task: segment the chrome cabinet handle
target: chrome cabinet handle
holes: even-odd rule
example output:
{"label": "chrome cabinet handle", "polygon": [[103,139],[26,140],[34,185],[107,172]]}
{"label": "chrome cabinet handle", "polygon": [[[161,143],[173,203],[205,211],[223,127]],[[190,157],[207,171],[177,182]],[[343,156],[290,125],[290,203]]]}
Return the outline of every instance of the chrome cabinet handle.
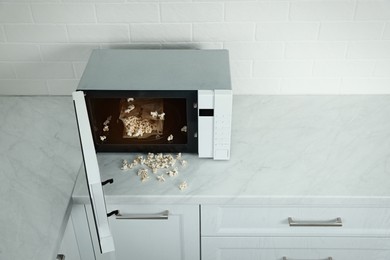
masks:
{"label": "chrome cabinet handle", "polygon": [[342,225],[342,221],[340,217],[337,218],[333,220],[327,221],[294,221],[290,216],[288,219],[289,226],[294,227],[341,227]]}
{"label": "chrome cabinet handle", "polygon": [[163,212],[155,214],[121,214],[120,212],[116,215],[116,219],[130,219],[149,220],[166,220],[168,219],[169,211],[167,210],[163,211]]}
{"label": "chrome cabinet handle", "polygon": [[[328,257],[324,259],[322,260],[331,260],[334,258],[330,257]],[[288,258],[284,256],[282,259],[283,260],[289,260],[289,258]],[[299,260],[297,259],[292,259],[290,258],[290,260]],[[310,259],[305,259],[308,260]]]}

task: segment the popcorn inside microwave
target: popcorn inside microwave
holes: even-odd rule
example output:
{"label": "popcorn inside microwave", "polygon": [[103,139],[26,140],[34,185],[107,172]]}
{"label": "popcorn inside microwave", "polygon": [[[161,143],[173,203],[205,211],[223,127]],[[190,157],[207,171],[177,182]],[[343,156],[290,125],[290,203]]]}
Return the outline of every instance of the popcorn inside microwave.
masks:
{"label": "popcorn inside microwave", "polygon": [[153,137],[156,139],[162,138],[164,127],[165,116],[164,109],[164,104],[163,99],[143,99],[123,98],[120,102],[120,113],[119,118],[123,124],[123,138],[146,138]]}

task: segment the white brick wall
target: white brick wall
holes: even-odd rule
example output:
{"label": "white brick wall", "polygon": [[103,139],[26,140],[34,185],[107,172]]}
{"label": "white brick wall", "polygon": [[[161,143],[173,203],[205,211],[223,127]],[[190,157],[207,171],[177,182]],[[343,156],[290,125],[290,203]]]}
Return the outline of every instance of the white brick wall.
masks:
{"label": "white brick wall", "polygon": [[130,27],[131,38],[133,42],[168,42],[172,41],[181,42],[191,42],[191,24],[132,24]]}
{"label": "white brick wall", "polygon": [[291,1],[290,12],[290,20],[309,21],[320,21],[343,20],[352,20],[354,13],[356,2],[349,0],[339,0],[335,1],[323,0],[315,1],[305,0],[300,1]]}
{"label": "white brick wall", "polygon": [[352,22],[323,22],[321,25],[321,30],[319,36],[319,40],[338,41],[346,41],[353,40],[351,41],[362,40],[380,40],[382,36],[385,24],[382,22],[361,22],[356,21]]}
{"label": "white brick wall", "polygon": [[35,44],[19,44],[3,43],[5,44],[0,44],[0,62],[17,61],[40,61],[41,57],[39,48],[40,47]]}
{"label": "white brick wall", "polygon": [[197,23],[193,25],[193,37],[195,41],[247,41],[254,40],[255,30],[255,24],[251,23]]}
{"label": "white brick wall", "polygon": [[68,95],[75,89],[84,70],[91,51],[97,48],[174,48],[229,49],[233,90],[238,94],[390,94],[390,1],[385,0],[228,0],[0,0],[0,94],[9,95]]}
{"label": "white brick wall", "polygon": [[93,49],[98,49],[100,45],[96,44],[80,44],[69,43],[65,44],[42,44],[40,47],[41,52],[43,61],[75,61],[73,62],[82,61],[87,61]]}
{"label": "white brick wall", "polygon": [[114,25],[110,24],[110,25],[103,24],[83,25],[72,25],[67,26],[68,33],[70,42],[83,43],[111,42],[116,43],[116,42],[125,43],[129,42],[129,29],[127,25]]}
{"label": "white brick wall", "polygon": [[94,12],[93,5],[89,4],[36,4],[31,6],[33,16],[36,23],[93,23],[96,21]]}
{"label": "white brick wall", "polygon": [[353,77],[359,75],[359,77],[370,77],[374,71],[375,62],[371,61],[362,60],[351,60],[347,61],[343,60],[320,60],[315,62],[313,70],[313,76],[324,77]]}
{"label": "white brick wall", "polygon": [[385,0],[373,0],[369,1],[360,1],[357,3],[357,7],[355,16],[357,20],[389,20],[390,18],[390,2]]}
{"label": "white brick wall", "polygon": [[49,24],[5,24],[4,27],[7,41],[13,43],[25,42],[34,43],[61,42],[68,42],[67,31],[65,25]]}
{"label": "white brick wall", "polygon": [[242,22],[243,21],[277,21],[281,20],[284,21],[288,19],[289,2],[273,1],[267,1],[249,2],[243,3],[239,1],[237,2],[231,2],[227,1],[225,5],[225,17],[226,21]]}
{"label": "white brick wall", "polygon": [[29,23],[33,21],[32,16],[29,5],[27,4],[20,4],[4,3],[0,3],[0,23]]}
{"label": "white brick wall", "polygon": [[5,35],[4,31],[3,26],[0,26],[0,42],[4,42],[5,40]]}
{"label": "white brick wall", "polygon": [[374,73],[373,75],[377,77],[389,77],[390,67],[390,60],[386,59],[388,60],[377,61],[375,64],[374,69]]}
{"label": "white brick wall", "polygon": [[276,78],[285,77],[310,77],[312,73],[313,61],[307,60],[291,60],[287,61],[283,60],[271,61],[266,61],[260,60],[262,61],[255,61],[254,64],[253,73],[254,77],[278,77]]}
{"label": "white brick wall", "polygon": [[96,4],[96,15],[99,22],[108,23],[130,23],[139,22],[144,23],[155,22],[159,22],[159,8],[158,4],[154,3],[135,3],[131,4]]}
{"label": "white brick wall", "polygon": [[31,63],[20,63],[14,64],[15,71],[18,78],[27,79],[57,79],[55,78],[67,79],[74,78],[74,74],[73,67],[70,63],[62,63],[57,62],[53,63],[45,62],[33,62]]}
{"label": "white brick wall", "polygon": [[224,43],[224,48],[228,49],[231,60],[240,59],[250,60],[273,59],[283,59],[284,55],[284,42],[254,42],[256,41],[248,42],[243,42],[228,42]]}
{"label": "white brick wall", "polygon": [[221,3],[166,3],[161,5],[161,21],[164,22],[223,22],[224,14],[224,5]]}
{"label": "white brick wall", "polygon": [[256,39],[260,41],[302,41],[300,40],[306,41],[315,40],[318,38],[320,23],[293,22],[269,22],[265,23],[258,23],[256,33]]}
{"label": "white brick wall", "polygon": [[12,64],[6,63],[2,63],[4,64],[0,64],[0,79],[12,79],[16,78],[16,75],[13,69],[13,68]]}
{"label": "white brick wall", "polygon": [[316,60],[321,59],[341,59],[345,58],[346,54],[347,46],[347,42],[333,41],[313,41],[309,42],[303,41],[297,42],[287,42],[285,48],[285,57],[288,59],[312,59]]}

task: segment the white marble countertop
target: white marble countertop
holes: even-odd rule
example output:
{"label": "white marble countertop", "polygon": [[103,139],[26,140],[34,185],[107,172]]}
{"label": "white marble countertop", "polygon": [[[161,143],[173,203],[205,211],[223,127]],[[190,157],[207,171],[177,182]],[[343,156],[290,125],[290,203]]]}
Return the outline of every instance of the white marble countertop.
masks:
{"label": "white marble countertop", "polygon": [[[133,159],[136,154],[99,154],[99,162],[103,179],[113,177],[116,183],[104,187],[107,203],[243,203],[247,204],[292,202],[316,202],[331,203],[374,204],[389,205],[390,195],[390,96],[260,96],[254,97],[236,96],[234,100],[232,144],[232,156],[230,161],[215,161],[208,159],[200,159],[195,155],[183,154],[184,159],[189,162],[186,168],[179,167],[179,176],[172,178],[166,177],[166,182],[160,183],[152,177],[148,182],[141,183],[134,170],[122,172],[120,168],[122,159]],[[66,223],[73,186],[81,163],[81,156],[71,97],[8,97],[0,97],[0,116],[2,120],[0,127],[0,229],[0,259],[26,259],[53,260]],[[78,180],[74,195],[74,202],[88,202],[83,173]],[[185,179],[189,185],[186,190],[180,191],[177,186]]]}
{"label": "white marble countertop", "polygon": [[[134,169],[124,172],[120,170],[122,159],[133,160],[137,154],[98,154],[102,180],[114,177],[114,184],[104,186],[107,203],[198,203],[202,204],[225,203],[237,204],[280,203],[300,203],[366,205],[390,205],[390,96],[235,96],[233,110],[232,149],[230,161],[214,161],[210,159],[200,159],[195,155],[183,154],[188,163],[186,168],[179,167],[180,174],[176,177],[166,177],[166,182],[158,182],[152,172],[149,181],[141,182]],[[73,196],[75,203],[89,203],[84,177],[81,173]],[[178,190],[178,185],[185,180],[189,187],[183,191]]]}
{"label": "white marble countertop", "polygon": [[53,260],[56,256],[69,213],[69,203],[79,167],[82,161],[72,101],[71,97],[20,97],[0,96],[0,193],[0,259],[9,260],[19,260],[23,259],[36,260]]}

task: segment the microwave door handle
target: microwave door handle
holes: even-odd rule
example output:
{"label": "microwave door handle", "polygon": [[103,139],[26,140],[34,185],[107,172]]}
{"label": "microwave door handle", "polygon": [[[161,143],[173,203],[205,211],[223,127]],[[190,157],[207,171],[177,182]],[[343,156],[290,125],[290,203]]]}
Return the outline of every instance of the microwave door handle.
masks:
{"label": "microwave door handle", "polygon": [[96,153],[90,127],[86,104],[84,94],[82,91],[77,91],[72,94],[73,97],[77,123],[80,139],[81,148],[83,157],[84,165],[89,192],[93,214],[101,252],[104,253],[114,251],[114,244],[108,222],[105,199],[104,197]]}

